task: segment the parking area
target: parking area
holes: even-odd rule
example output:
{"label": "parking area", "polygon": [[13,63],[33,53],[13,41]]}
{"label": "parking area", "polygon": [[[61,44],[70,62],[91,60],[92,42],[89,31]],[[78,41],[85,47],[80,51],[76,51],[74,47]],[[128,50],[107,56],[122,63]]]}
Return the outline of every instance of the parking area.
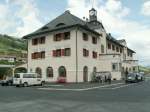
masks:
{"label": "parking area", "polygon": [[121,107],[122,108],[123,108],[122,112],[149,112],[150,100],[150,79],[147,78],[146,81],[141,82],[137,83],[126,84],[122,81],[116,81],[111,84],[88,83],[70,84],[58,84],[54,83],[48,84],[42,87],[41,86],[21,87],[20,88],[13,86],[6,86],[4,87],[0,86],[0,112],[42,112],[40,111],[49,112],[101,112],[99,111],[106,112],[119,112]]}

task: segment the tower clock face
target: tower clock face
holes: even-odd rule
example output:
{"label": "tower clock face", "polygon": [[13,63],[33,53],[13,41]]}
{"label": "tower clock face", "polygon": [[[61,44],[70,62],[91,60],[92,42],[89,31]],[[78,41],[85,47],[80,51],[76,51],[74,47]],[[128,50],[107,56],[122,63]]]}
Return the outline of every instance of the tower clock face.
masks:
{"label": "tower clock face", "polygon": [[92,16],[95,15],[95,11],[90,11],[90,15]]}

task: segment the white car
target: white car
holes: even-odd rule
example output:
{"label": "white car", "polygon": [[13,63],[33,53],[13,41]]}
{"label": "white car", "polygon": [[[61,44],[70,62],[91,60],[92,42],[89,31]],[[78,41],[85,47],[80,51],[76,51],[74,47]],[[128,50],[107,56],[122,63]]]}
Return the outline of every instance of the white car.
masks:
{"label": "white car", "polygon": [[43,80],[42,80],[41,76],[39,74],[35,73],[16,73],[13,78],[13,84],[17,86],[24,86],[25,87],[33,85],[42,85],[46,82]]}

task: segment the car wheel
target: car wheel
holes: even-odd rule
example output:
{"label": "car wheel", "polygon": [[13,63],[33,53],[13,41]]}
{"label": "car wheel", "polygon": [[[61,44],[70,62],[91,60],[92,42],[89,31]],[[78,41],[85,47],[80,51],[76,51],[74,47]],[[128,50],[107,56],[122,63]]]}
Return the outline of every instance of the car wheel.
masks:
{"label": "car wheel", "polygon": [[45,82],[43,80],[41,83],[41,86],[44,86]]}
{"label": "car wheel", "polygon": [[26,81],[23,85],[24,87],[28,87],[28,83]]}
{"label": "car wheel", "polygon": [[10,82],[8,82],[8,86],[11,86],[13,84]]}

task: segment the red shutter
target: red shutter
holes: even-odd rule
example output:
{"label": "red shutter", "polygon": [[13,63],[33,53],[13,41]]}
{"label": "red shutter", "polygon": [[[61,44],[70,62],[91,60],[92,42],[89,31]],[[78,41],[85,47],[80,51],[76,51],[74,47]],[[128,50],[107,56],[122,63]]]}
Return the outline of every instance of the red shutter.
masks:
{"label": "red shutter", "polygon": [[34,59],[34,53],[32,53],[31,56],[32,59]]}
{"label": "red shutter", "polygon": [[65,49],[61,49],[61,56],[64,56],[65,54]]}
{"label": "red shutter", "polygon": [[53,57],[56,57],[56,50],[53,50]]}
{"label": "red shutter", "polygon": [[95,58],[97,58],[97,52],[95,52]]}

